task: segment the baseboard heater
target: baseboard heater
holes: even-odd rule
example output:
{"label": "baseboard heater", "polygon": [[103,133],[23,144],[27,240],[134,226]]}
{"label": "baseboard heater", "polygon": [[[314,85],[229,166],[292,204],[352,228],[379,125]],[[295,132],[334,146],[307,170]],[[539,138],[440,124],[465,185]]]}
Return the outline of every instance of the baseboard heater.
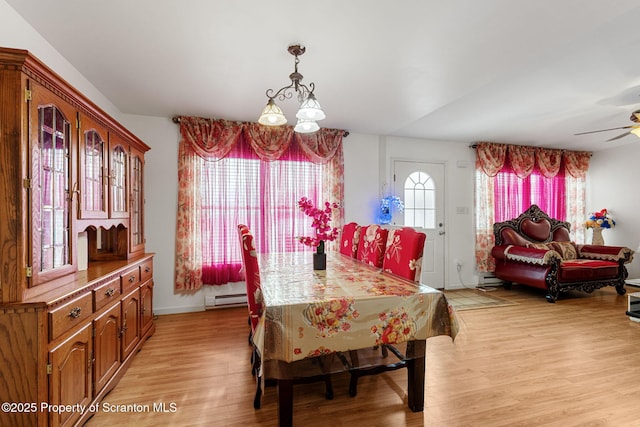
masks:
{"label": "baseboard heater", "polygon": [[479,285],[497,285],[502,284],[502,280],[497,278],[493,273],[481,273],[479,276]]}
{"label": "baseboard heater", "polygon": [[225,295],[207,296],[205,299],[205,308],[218,308],[225,307],[247,305],[247,298],[246,294],[227,294]]}

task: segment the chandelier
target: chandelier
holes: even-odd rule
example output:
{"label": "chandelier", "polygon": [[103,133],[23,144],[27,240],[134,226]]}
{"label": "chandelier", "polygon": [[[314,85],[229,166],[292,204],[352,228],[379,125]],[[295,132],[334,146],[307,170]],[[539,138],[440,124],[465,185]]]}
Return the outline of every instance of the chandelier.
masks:
{"label": "chandelier", "polygon": [[326,116],[314,94],[315,84],[311,83],[307,86],[301,82],[304,76],[298,72],[299,56],[305,53],[306,49],[303,45],[289,45],[288,52],[295,57],[294,64],[294,72],[289,75],[291,82],[288,86],[283,87],[276,92],[272,89],[268,89],[266,93],[268,101],[258,120],[258,123],[269,126],[278,126],[286,124],[287,120],[282,110],[276,104],[274,100],[276,98],[281,101],[292,98],[296,94],[300,103],[300,107],[296,114],[297,122],[293,131],[300,133],[311,133],[320,129],[317,121],[324,119]]}

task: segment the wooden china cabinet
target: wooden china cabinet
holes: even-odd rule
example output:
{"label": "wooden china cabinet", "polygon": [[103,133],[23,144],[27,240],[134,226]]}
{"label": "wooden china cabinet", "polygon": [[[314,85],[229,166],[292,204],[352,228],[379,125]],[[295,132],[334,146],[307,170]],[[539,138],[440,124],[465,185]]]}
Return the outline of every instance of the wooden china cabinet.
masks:
{"label": "wooden china cabinet", "polygon": [[[91,416],[103,398],[117,383],[142,345],[155,331],[153,316],[153,255],[145,252],[144,225],[144,156],[149,147],[24,49],[0,48],[0,399],[7,403],[0,414],[0,426],[60,426],[81,425]],[[56,405],[70,405],[71,410],[59,411]]]}

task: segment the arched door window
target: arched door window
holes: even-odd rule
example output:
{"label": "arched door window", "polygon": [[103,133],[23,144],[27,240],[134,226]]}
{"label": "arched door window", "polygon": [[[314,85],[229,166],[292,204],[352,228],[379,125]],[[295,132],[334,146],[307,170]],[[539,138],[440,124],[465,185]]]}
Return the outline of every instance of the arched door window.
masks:
{"label": "arched door window", "polygon": [[404,203],[405,207],[404,214],[406,226],[429,228],[436,228],[436,212],[435,183],[431,176],[423,172],[412,172],[405,181],[404,186]]}

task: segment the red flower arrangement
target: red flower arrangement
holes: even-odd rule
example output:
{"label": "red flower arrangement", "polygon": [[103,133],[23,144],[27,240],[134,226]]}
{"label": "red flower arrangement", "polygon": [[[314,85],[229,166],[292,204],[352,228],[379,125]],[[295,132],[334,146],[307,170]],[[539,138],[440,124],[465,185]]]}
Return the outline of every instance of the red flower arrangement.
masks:
{"label": "red flower arrangement", "polygon": [[336,227],[331,227],[330,224],[332,217],[332,210],[339,207],[337,203],[325,202],[323,210],[315,207],[312,201],[303,196],[298,202],[298,206],[305,214],[313,219],[311,226],[315,231],[314,235],[310,237],[298,237],[298,240],[305,245],[316,248],[318,254],[324,253],[324,241],[334,241],[338,236],[339,232]]}

